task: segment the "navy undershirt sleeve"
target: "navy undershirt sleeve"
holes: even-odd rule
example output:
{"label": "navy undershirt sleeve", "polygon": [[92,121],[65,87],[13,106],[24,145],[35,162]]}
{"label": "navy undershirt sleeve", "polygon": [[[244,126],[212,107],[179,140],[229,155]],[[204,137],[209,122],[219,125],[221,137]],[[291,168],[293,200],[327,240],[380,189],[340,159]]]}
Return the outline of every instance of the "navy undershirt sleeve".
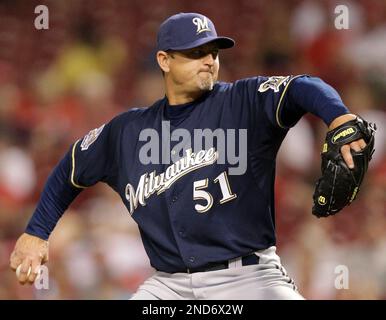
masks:
{"label": "navy undershirt sleeve", "polygon": [[338,92],[332,87],[317,77],[303,76],[293,80],[288,91],[287,100],[282,109],[280,115],[281,120],[284,125],[289,127],[294,125],[307,111],[322,119],[328,127],[334,119],[342,115],[350,113],[348,109],[344,104]]}
{"label": "navy undershirt sleeve", "polygon": [[64,158],[58,164],[50,175],[47,181],[36,209],[27,226],[25,232],[43,239],[47,240],[60,218],[68,207],[83,189],[76,188],[70,184],[69,179],[71,167],[71,154],[69,151]]}

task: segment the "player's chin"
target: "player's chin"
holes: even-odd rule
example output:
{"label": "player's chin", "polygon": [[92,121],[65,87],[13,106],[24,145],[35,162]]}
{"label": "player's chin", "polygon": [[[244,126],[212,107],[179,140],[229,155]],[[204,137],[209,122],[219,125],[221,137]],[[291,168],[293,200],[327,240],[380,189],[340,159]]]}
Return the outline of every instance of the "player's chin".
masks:
{"label": "player's chin", "polygon": [[208,91],[212,90],[215,82],[213,76],[211,75],[207,76],[209,77],[204,77],[200,79],[199,78],[198,85],[199,89],[204,91]]}

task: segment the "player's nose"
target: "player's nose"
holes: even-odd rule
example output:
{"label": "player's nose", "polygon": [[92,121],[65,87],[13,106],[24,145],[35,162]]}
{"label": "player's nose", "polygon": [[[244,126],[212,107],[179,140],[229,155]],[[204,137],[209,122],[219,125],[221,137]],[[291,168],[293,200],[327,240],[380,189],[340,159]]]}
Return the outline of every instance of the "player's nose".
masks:
{"label": "player's nose", "polygon": [[204,64],[212,66],[213,65],[216,58],[216,57],[213,53],[210,53],[206,54],[203,58]]}

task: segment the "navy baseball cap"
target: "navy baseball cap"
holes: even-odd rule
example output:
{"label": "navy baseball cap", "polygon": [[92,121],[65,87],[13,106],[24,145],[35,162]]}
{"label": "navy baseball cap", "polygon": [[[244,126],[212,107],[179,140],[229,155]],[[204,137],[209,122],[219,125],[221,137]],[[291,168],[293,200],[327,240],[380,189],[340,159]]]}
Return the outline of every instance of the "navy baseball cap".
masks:
{"label": "navy baseball cap", "polygon": [[228,37],[218,37],[213,23],[210,19],[203,15],[196,13],[179,13],[168,18],[160,25],[157,38],[157,51],[162,50],[162,51],[173,50],[184,50],[194,48],[213,41],[217,43],[220,49],[224,49],[234,47],[235,41]]}

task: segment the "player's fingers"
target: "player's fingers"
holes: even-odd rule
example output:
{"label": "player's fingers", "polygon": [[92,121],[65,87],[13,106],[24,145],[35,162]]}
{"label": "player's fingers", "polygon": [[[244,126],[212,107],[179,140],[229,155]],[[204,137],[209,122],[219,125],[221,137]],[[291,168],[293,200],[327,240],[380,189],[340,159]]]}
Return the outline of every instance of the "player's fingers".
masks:
{"label": "player's fingers", "polygon": [[365,139],[361,139],[357,141],[361,149],[363,150],[366,146],[367,145],[365,141],[363,140]]}
{"label": "player's fingers", "polygon": [[19,283],[24,284],[26,283],[31,272],[31,259],[29,258],[25,258],[22,263],[22,264],[17,267],[16,271],[16,275],[19,282]]}
{"label": "player's fingers", "polygon": [[362,149],[358,141],[353,141],[355,142],[350,143],[350,148],[357,152],[360,152]]}
{"label": "player's fingers", "polygon": [[14,251],[11,253],[10,260],[10,268],[14,271],[16,271],[17,267],[22,263],[22,260],[19,255],[18,255],[16,251]]}
{"label": "player's fingers", "polygon": [[35,280],[40,270],[40,266],[41,264],[39,259],[34,259],[31,264],[31,271],[29,276],[28,279],[27,279],[30,284],[34,283]]}
{"label": "player's fingers", "polygon": [[40,264],[43,265],[47,262],[48,262],[49,258],[49,254],[48,250],[43,253],[42,252],[39,254],[40,260]]}
{"label": "player's fingers", "polygon": [[350,143],[350,148],[357,152],[361,152],[364,148],[365,150],[366,145],[365,141],[362,139],[358,140],[357,140]]}
{"label": "player's fingers", "polygon": [[345,145],[341,147],[341,152],[344,160],[347,165],[350,169],[352,169],[354,168],[354,164],[350,149],[350,145]]}

